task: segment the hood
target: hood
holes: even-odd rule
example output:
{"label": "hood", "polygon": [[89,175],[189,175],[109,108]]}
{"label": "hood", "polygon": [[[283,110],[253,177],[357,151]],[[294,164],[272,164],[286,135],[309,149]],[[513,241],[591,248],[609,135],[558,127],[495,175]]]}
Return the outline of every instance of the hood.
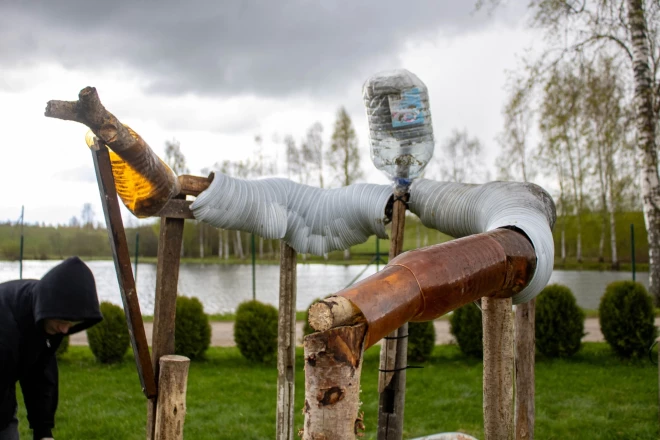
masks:
{"label": "hood", "polygon": [[52,269],[33,287],[34,319],[36,324],[46,319],[56,319],[81,322],[70,329],[68,334],[76,333],[94,325],[102,320],[94,277],[89,267],[77,257],[70,257]]}

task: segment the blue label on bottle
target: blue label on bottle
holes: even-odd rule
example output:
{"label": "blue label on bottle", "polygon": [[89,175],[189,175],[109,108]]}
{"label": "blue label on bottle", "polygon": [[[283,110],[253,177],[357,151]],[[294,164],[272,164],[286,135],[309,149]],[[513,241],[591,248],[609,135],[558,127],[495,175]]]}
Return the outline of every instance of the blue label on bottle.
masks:
{"label": "blue label on bottle", "polygon": [[395,128],[421,124],[424,124],[424,115],[422,111],[422,106],[420,90],[415,87],[401,92],[400,96],[389,95],[389,99],[390,111],[392,119],[392,127]]}

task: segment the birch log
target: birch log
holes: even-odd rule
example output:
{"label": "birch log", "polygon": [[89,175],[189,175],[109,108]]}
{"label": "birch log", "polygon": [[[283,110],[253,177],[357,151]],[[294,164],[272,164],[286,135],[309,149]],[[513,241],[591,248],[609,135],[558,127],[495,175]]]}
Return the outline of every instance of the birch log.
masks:
{"label": "birch log", "polygon": [[513,421],[513,396],[514,354],[513,331],[512,302],[511,298],[502,299],[494,298],[482,298],[483,339],[484,362],[483,371],[484,439],[489,440],[513,440],[514,436]]}
{"label": "birch log", "polygon": [[159,392],[156,414],[156,419],[155,440],[179,440],[183,439],[183,433],[186,411],[186,403],[187,379],[190,361],[187,357],[172,355],[168,355],[160,358]]}
{"label": "birch log", "polygon": [[306,336],[304,340],[305,372],[305,391],[303,440],[343,440],[356,439],[356,434],[365,428],[359,414],[360,396],[360,380],[366,331],[365,323],[352,326],[339,327]]}

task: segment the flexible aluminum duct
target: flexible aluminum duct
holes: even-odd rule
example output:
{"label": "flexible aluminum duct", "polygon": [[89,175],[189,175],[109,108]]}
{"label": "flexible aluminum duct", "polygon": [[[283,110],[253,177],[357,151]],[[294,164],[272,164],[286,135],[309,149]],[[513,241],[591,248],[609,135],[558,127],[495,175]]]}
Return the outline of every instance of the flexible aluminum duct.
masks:
{"label": "flexible aluminum duct", "polygon": [[533,244],[537,257],[537,265],[535,273],[527,287],[513,297],[513,304],[521,303],[531,300],[545,287],[550,278],[554,262],[554,244],[551,229],[556,218],[555,207],[551,197],[539,186],[527,183],[503,182],[494,182],[478,185],[443,182],[420,179],[411,185],[409,206],[411,211],[419,216],[425,226],[436,229],[457,238],[505,227],[514,227],[524,232]]}
{"label": "flexible aluminum duct", "polygon": [[392,188],[388,185],[356,184],[337,189],[323,189],[295,183],[287,179],[275,178],[256,180],[243,180],[217,173],[209,188],[200,194],[191,206],[195,218],[219,228],[240,230],[254,233],[268,239],[282,239],[298,252],[320,255],[362,243],[374,234],[381,238],[387,238],[385,208],[392,194]]}

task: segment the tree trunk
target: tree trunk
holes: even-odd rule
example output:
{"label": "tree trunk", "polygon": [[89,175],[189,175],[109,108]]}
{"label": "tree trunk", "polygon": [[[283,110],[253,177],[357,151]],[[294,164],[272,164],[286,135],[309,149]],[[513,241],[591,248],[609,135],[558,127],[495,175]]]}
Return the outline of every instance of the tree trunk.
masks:
{"label": "tree trunk", "polygon": [[562,265],[566,265],[566,248],[565,233],[565,229],[564,222],[562,222],[561,237],[561,257]]}
{"label": "tree trunk", "polygon": [[222,231],[223,236],[224,252],[223,252],[225,261],[226,260],[228,260],[230,255],[229,254],[229,233],[226,229]]}
{"label": "tree trunk", "polygon": [[608,205],[609,209],[609,219],[610,237],[611,259],[611,268],[618,271],[619,267],[617,245],[616,224],[615,211],[613,189],[613,185],[610,184],[610,187],[608,193],[609,201]]}
{"label": "tree trunk", "polygon": [[278,346],[277,367],[278,371],[277,386],[276,434],[276,440],[294,440],[295,357],[296,333],[296,251],[281,240],[280,249],[280,273],[279,296],[278,327]]}
{"label": "tree trunk", "polygon": [[259,237],[259,259],[262,260],[263,260],[264,241],[263,237]]}
{"label": "tree trunk", "polygon": [[344,257],[343,255],[344,260],[349,260],[351,259],[351,255],[350,248],[344,250]]}
{"label": "tree trunk", "polygon": [[515,324],[515,424],[516,440],[533,440],[534,436],[535,410],[535,298],[530,301],[516,306]]}
{"label": "tree trunk", "polygon": [[187,357],[174,355],[167,355],[160,358],[160,371],[158,389],[158,400],[157,404],[154,440],[182,440],[183,438],[185,417],[186,413],[186,399],[188,372],[190,361]]}
{"label": "tree trunk", "polygon": [[223,230],[219,230],[218,233],[218,258],[221,259],[222,259],[223,255]]}
{"label": "tree trunk", "polygon": [[199,255],[202,260],[205,256],[204,251],[204,223],[198,222],[198,226],[199,246]]}
{"label": "tree trunk", "polygon": [[648,237],[649,253],[649,291],[655,300],[656,306],[660,305],[660,184],[658,172],[656,141],[656,119],[653,104],[653,89],[654,81],[650,66],[650,54],[644,4],[644,0],[627,0],[629,34],[631,39],[632,46],[635,95],[636,124],[639,138],[639,147],[642,157],[641,189],[643,202],[643,209]]}
{"label": "tree trunk", "polygon": [[355,439],[358,432],[365,429],[359,414],[360,398],[360,382],[364,345],[366,334],[366,324],[359,324],[354,326],[333,328],[324,332],[319,332],[306,336],[304,340],[305,378],[304,429],[302,440],[344,440]]}
{"label": "tree trunk", "polygon": [[235,240],[235,256],[240,259],[244,259],[245,257],[243,250],[241,235],[240,231],[236,229]]}
{"label": "tree trunk", "polygon": [[482,298],[483,342],[484,359],[483,376],[484,440],[513,440],[514,436],[513,417],[513,398],[514,354],[512,304],[512,299]]}

